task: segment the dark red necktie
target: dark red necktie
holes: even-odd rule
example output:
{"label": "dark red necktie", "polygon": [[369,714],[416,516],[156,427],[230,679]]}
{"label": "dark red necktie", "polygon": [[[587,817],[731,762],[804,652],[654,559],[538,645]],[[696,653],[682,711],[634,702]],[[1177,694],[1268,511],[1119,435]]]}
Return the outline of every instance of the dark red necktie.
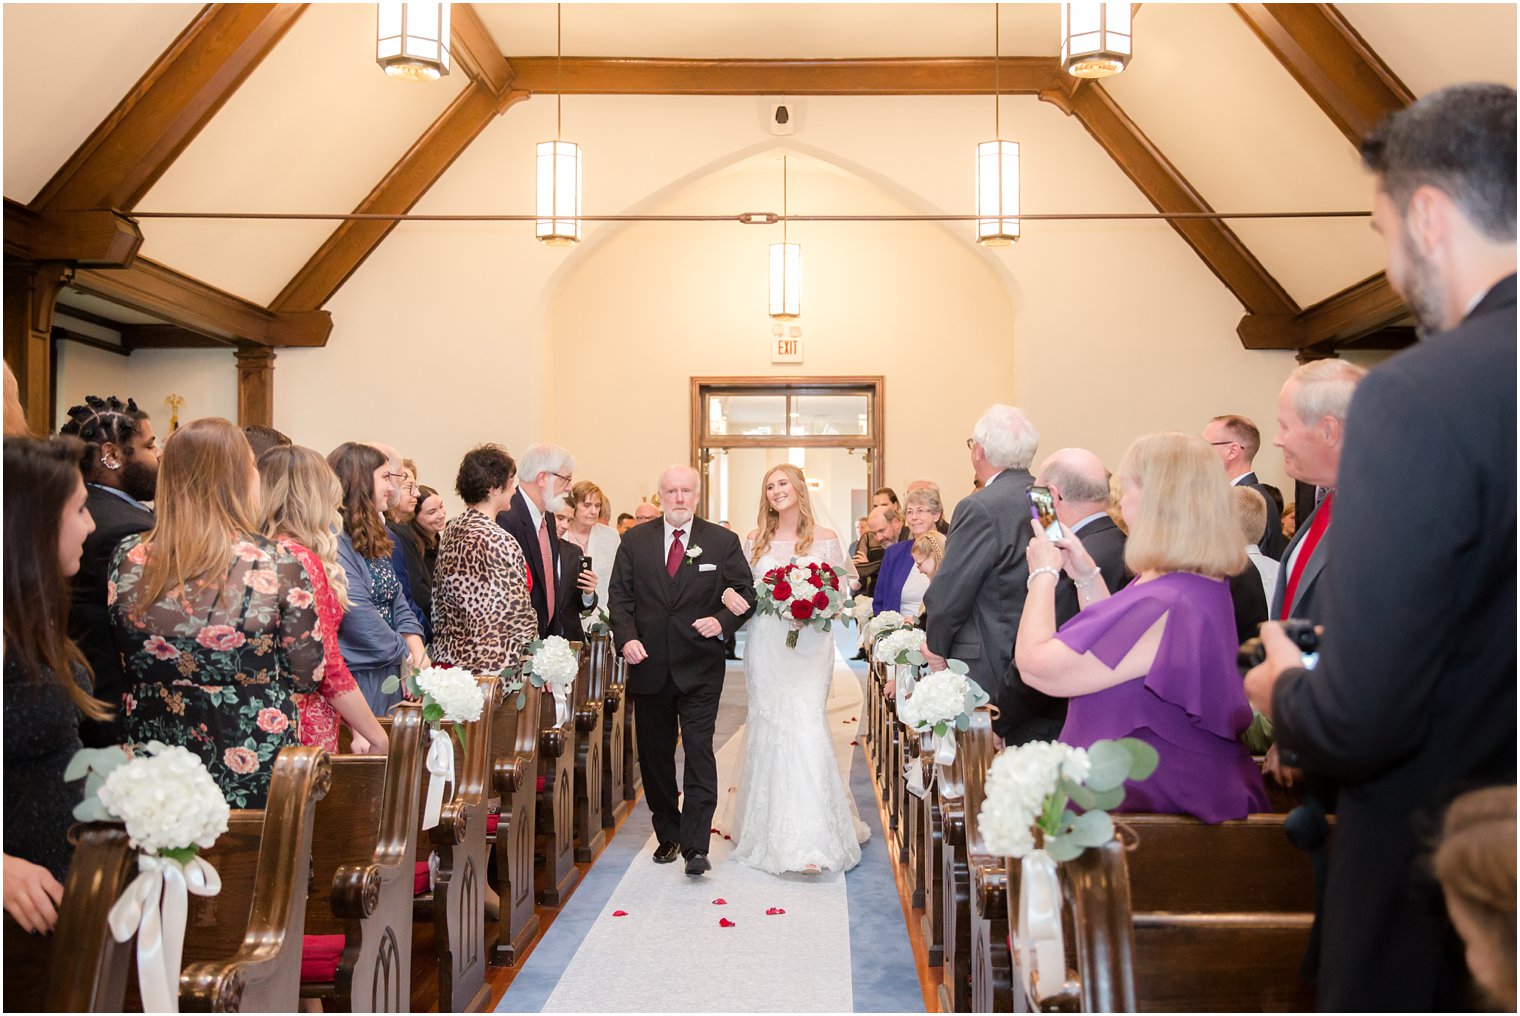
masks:
{"label": "dark red necktie", "polygon": [[1333,506],[1333,490],[1325,499],[1314,516],[1310,529],[1298,549],[1285,589],[1281,612],[1282,620],[1290,617],[1295,594],[1303,572],[1317,545],[1330,523]]}
{"label": "dark red necktie", "polygon": [[679,529],[674,531],[674,537],[667,558],[667,570],[670,577],[674,578],[680,565],[684,552],[682,540],[685,531]]}

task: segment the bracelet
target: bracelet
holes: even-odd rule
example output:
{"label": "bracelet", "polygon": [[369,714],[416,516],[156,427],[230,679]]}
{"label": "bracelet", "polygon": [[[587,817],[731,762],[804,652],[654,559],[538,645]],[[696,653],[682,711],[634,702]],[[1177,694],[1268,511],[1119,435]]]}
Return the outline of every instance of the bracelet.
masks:
{"label": "bracelet", "polygon": [[1074,578],[1074,584],[1079,588],[1090,585],[1101,573],[1101,569],[1095,569],[1085,576]]}
{"label": "bracelet", "polygon": [[1026,590],[1032,588],[1032,583],[1035,577],[1042,574],[1049,574],[1059,580],[1060,570],[1052,566],[1042,566],[1031,570],[1026,580]]}

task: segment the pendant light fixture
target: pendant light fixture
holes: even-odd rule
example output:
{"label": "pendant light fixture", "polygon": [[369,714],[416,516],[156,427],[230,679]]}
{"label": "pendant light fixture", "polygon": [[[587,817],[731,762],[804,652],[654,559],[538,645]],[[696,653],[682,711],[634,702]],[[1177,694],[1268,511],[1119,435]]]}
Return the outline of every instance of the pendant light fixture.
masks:
{"label": "pendant light fixture", "polygon": [[1130,3],[1085,2],[1061,4],[1062,66],[1067,73],[1080,78],[1102,78],[1117,74],[1124,70],[1132,56],[1132,9]]}
{"label": "pendant light fixture", "polygon": [[994,59],[995,77],[994,98],[995,120],[994,140],[978,144],[976,154],[976,240],[986,246],[1007,246],[1017,241],[1020,235],[1019,210],[1019,143],[1001,140],[1000,121],[1000,6],[994,3]]}
{"label": "pendant light fixture", "polygon": [[582,177],[581,151],[579,145],[561,140],[562,110],[562,6],[556,4],[556,64],[557,72],[555,140],[537,144],[536,236],[542,243],[552,246],[571,246],[582,238],[580,218]]}
{"label": "pendant light fixture", "polygon": [[791,320],[800,316],[800,292],[801,258],[800,245],[788,242],[788,226],[787,159],[783,155],[783,242],[770,244],[770,288],[769,313],[771,317],[781,320]]}
{"label": "pendant light fixture", "polygon": [[377,30],[376,61],[388,76],[421,81],[436,80],[450,72],[450,3],[378,3],[377,8]]}

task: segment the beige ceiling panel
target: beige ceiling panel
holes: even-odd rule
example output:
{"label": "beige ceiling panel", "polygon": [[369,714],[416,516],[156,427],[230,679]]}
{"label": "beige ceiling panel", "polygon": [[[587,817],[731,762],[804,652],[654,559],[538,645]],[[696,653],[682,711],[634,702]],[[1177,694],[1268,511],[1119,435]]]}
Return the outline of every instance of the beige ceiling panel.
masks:
{"label": "beige ceiling panel", "polygon": [[[807,4],[591,4],[563,5],[563,51],[565,55],[655,58],[788,58],[811,59],[913,56],[965,56],[992,55],[994,15],[991,4]],[[474,6],[507,55],[552,55],[555,51],[555,4],[482,4]],[[1059,52],[1059,4],[1002,4],[1000,52],[1005,55],[1056,56]]]}
{"label": "beige ceiling panel", "polygon": [[1516,85],[1516,6],[1512,4],[1341,4],[1336,7],[1409,89],[1419,96],[1458,82],[1487,81]]}
{"label": "beige ceiling panel", "polygon": [[4,196],[29,203],[201,9],[197,4],[8,4],[4,5]]}
{"label": "beige ceiling panel", "polygon": [[[460,68],[438,82],[418,83],[388,78],[374,62],[374,4],[313,4],[144,199],[143,211],[347,212],[353,209],[469,82]],[[143,254],[257,303],[271,301],[335,227],[333,222],[238,222],[190,220],[145,220]]]}
{"label": "beige ceiling panel", "polygon": [[1230,223],[1234,231],[1299,305],[1307,307],[1384,269],[1384,256],[1381,241],[1371,228],[1369,218],[1351,219],[1281,220],[1240,220]]}

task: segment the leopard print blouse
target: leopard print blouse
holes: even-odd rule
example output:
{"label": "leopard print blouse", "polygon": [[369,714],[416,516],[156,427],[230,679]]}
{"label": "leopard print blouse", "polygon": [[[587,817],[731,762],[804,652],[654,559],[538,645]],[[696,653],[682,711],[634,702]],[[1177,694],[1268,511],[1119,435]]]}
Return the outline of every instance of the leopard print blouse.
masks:
{"label": "leopard print blouse", "polygon": [[535,639],[537,632],[536,614],[531,602],[526,562],[517,541],[488,516],[470,507],[448,522],[441,536],[434,582],[432,660],[469,670],[476,675],[495,675],[504,667],[517,665],[522,648]]}

